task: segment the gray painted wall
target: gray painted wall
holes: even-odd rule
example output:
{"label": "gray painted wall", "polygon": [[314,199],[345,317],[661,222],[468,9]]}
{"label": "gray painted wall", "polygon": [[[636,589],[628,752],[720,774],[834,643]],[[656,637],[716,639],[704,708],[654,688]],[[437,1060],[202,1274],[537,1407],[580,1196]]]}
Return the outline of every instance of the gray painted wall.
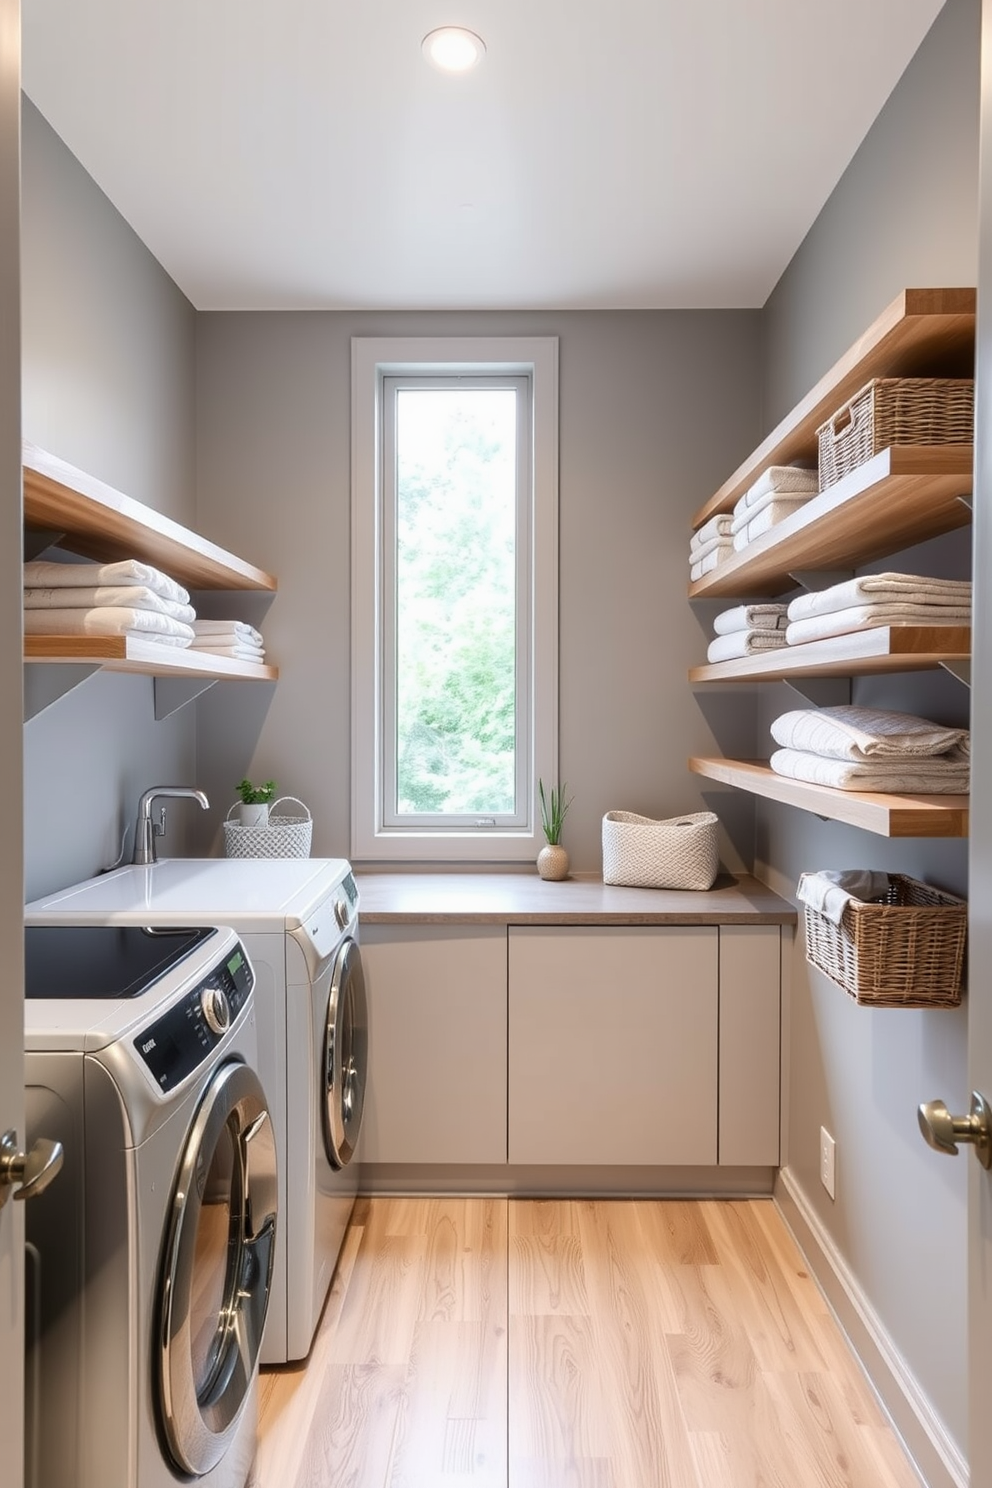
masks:
{"label": "gray painted wall", "polygon": [[[748,749],[753,726],[752,700],[741,696],[692,700],[685,690],[686,668],[705,654],[703,619],[685,604],[691,514],[758,438],[759,317],[756,312],[646,312],[474,315],[302,313],[205,315],[198,318],[198,523],[203,533],[276,572],[280,588],[264,620],[264,634],[281,676],[275,689],[222,684],[198,704],[198,776],[211,797],[229,803],[242,772],[269,778],[306,801],[315,816],[314,853],[349,856],[350,724],[350,338],[354,335],[554,334],[560,338],[560,763],[574,800],[563,837],[576,870],[601,869],[601,816],[611,808],[665,816],[701,807],[700,781],[685,769],[689,753]],[[752,803],[741,797],[728,812],[723,857],[732,868],[751,862]]]}
{"label": "gray painted wall", "polygon": [[[966,1400],[962,1385],[966,1347],[965,1212],[967,1165],[940,1158],[923,1144],[917,1132],[916,1105],[938,1094],[967,1108],[966,1010],[925,1011],[860,1009],[796,955],[792,1004],[788,1170],[961,1450],[967,1448]],[[766,427],[778,420],[904,286],[975,284],[977,272],[980,0],[956,0],[946,7],[766,306],[767,376]],[[761,804],[758,811],[758,870],[779,892],[791,897],[801,870],[865,865],[901,871],[956,892],[967,892],[966,843],[894,843],[787,808]],[[957,723],[967,719],[967,693],[951,678],[918,676],[862,680],[853,697]],[[968,577],[970,556],[967,532],[886,559],[873,568]],[[832,1203],[818,1180],[818,1139],[822,1123],[837,1139],[837,1199]],[[758,752],[768,752],[767,722],[777,713],[802,704],[784,687],[762,689]]]}
{"label": "gray painted wall", "polygon": [[[23,437],[147,504],[191,526],[194,518],[194,310],[32,105],[24,99],[22,220]],[[116,858],[124,822],[132,819],[138,794],[150,784],[194,782],[195,715],[191,708],[159,724],[153,720],[151,679],[100,673],[91,677],[25,725],[25,892],[30,898],[93,873]],[[175,808],[174,850],[180,844],[183,808]]]}

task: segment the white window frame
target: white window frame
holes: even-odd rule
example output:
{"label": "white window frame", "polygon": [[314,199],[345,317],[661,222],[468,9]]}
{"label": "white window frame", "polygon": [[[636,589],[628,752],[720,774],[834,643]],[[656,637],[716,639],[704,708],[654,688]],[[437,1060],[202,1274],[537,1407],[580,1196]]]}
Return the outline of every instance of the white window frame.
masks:
{"label": "white window frame", "polygon": [[[558,342],[556,337],[355,338],[352,348],[352,861],[532,862],[543,842],[537,798],[537,780],[558,781]],[[497,828],[415,824],[387,825],[384,799],[382,398],[384,377],[410,375],[469,376],[486,375],[528,376],[531,380],[532,463],[529,595],[532,628],[528,706],[531,724],[524,771],[527,781],[525,818],[519,826]]]}

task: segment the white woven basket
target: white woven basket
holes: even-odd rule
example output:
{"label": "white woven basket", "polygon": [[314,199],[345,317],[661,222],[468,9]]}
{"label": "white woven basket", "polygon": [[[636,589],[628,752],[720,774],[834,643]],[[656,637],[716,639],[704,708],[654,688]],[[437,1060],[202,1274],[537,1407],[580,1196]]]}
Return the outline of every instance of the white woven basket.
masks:
{"label": "white woven basket", "polygon": [[[272,803],[267,825],[263,827],[250,827],[228,819],[224,821],[225,849],[227,858],[306,858],[310,856],[312,835],[312,817],[308,807],[296,797],[285,796]],[[276,808],[284,802],[292,802],[302,808],[305,817],[276,814]],[[228,818],[239,803],[233,803],[228,812]]]}
{"label": "white woven basket", "polygon": [[709,811],[663,820],[656,820],[625,811],[610,811],[604,816],[602,831],[604,884],[707,891],[712,885],[718,873],[717,816]]}

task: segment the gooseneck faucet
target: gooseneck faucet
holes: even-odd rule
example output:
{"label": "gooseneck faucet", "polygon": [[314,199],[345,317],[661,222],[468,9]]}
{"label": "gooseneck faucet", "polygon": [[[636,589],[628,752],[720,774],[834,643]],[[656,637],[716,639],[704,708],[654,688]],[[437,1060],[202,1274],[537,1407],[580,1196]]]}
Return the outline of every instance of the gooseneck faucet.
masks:
{"label": "gooseneck faucet", "polygon": [[165,805],[160,806],[157,822],[152,818],[152,802],[159,797],[188,798],[196,800],[203,809],[209,809],[208,798],[201,790],[186,787],[157,786],[145,791],[139,798],[132,863],[138,865],[148,865],[157,861],[156,838],[165,834],[166,826]]}

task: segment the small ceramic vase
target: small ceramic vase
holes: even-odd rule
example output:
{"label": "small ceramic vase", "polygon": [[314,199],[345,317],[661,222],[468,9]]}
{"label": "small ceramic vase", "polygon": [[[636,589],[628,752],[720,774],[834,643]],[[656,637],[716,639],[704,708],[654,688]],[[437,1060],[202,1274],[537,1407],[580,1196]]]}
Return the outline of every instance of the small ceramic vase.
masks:
{"label": "small ceramic vase", "polygon": [[567,878],[569,869],[569,860],[567,852],[560,844],[548,844],[541,849],[536,860],[538,872],[542,879],[549,881],[559,881]]}
{"label": "small ceramic vase", "polygon": [[257,803],[253,804],[241,803],[239,810],[241,823],[244,827],[255,829],[263,829],[268,826],[269,818],[269,803]]}

